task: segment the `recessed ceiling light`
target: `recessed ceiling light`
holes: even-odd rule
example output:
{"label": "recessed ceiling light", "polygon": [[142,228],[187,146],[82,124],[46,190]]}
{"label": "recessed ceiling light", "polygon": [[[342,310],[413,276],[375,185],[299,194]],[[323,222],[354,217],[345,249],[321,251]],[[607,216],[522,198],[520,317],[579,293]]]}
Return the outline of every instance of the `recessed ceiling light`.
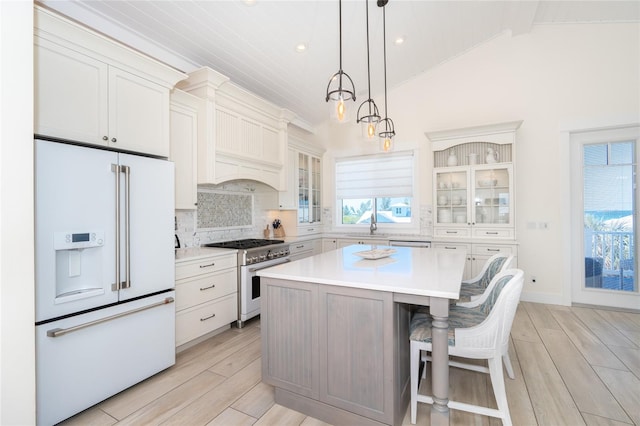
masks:
{"label": "recessed ceiling light", "polygon": [[247,6],[254,6],[257,2],[257,0],[243,0],[243,3]]}
{"label": "recessed ceiling light", "polygon": [[400,45],[403,44],[405,40],[405,36],[397,36],[394,41],[395,46],[396,45]]}
{"label": "recessed ceiling light", "polygon": [[299,43],[295,46],[295,50],[300,53],[304,52],[306,51],[308,47],[306,43]]}

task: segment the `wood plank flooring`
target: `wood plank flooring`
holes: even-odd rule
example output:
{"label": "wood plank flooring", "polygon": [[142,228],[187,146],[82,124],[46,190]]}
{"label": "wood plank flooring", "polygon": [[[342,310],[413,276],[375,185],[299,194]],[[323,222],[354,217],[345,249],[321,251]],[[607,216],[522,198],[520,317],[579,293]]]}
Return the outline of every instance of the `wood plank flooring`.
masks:
{"label": "wood plank flooring", "polygon": [[[640,314],[589,307],[567,307],[521,302],[512,329],[510,354],[516,376],[515,380],[505,379],[513,425],[640,425]],[[62,425],[188,425],[193,426],[264,425],[321,426],[325,423],[274,403],[274,388],[261,382],[260,335],[260,320],[253,320],[243,329],[232,328],[178,354],[176,365],[65,421]],[[452,368],[450,383],[452,397],[459,401],[496,406],[488,375]],[[501,425],[498,419],[452,410],[451,419],[453,425]],[[430,405],[418,404],[418,425],[428,425]],[[402,425],[410,425],[408,411]]]}

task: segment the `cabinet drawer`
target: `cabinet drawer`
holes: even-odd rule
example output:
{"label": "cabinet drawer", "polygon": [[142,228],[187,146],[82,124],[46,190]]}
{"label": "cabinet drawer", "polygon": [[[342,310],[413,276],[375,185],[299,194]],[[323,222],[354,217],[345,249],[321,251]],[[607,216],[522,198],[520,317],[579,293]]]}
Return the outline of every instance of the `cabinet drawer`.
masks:
{"label": "cabinet drawer", "polygon": [[469,253],[471,252],[471,245],[469,244],[457,243],[433,243],[432,246],[434,248],[452,250],[460,250],[465,251]]}
{"label": "cabinet drawer", "polygon": [[297,236],[312,235],[322,233],[322,226],[319,224],[310,224],[308,225],[299,225],[297,228]]}
{"label": "cabinet drawer", "polygon": [[237,291],[237,270],[234,268],[225,270],[215,273],[192,277],[176,281],[176,312],[229,294]]}
{"label": "cabinet drawer", "polygon": [[229,255],[215,256],[195,260],[176,263],[176,280],[194,276],[206,273],[210,273],[229,268],[237,268],[237,255],[234,253]]}
{"label": "cabinet drawer", "polygon": [[493,255],[499,253],[514,254],[515,251],[513,246],[503,245],[479,245],[473,244],[473,253],[479,255]]}
{"label": "cabinet drawer", "polygon": [[435,228],[435,236],[444,237],[470,237],[470,228]]}
{"label": "cabinet drawer", "polygon": [[473,236],[480,238],[507,238],[512,239],[514,234],[513,233],[513,229],[504,228],[500,229],[494,229],[478,228],[473,230]]}
{"label": "cabinet drawer", "polygon": [[237,320],[237,293],[233,293],[219,299],[178,312],[176,316],[176,347],[205,334],[227,325]]}
{"label": "cabinet drawer", "polygon": [[307,251],[312,251],[314,247],[314,243],[313,240],[308,240],[310,241],[306,241],[298,242],[290,244],[289,248],[292,255]]}

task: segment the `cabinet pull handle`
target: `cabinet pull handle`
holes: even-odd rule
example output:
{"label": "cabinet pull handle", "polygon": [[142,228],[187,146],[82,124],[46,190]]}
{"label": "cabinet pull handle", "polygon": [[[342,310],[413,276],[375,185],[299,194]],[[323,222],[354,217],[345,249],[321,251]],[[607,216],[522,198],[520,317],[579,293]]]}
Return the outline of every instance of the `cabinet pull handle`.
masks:
{"label": "cabinet pull handle", "polygon": [[444,248],[447,249],[455,250],[458,248],[456,247],[445,246]]}
{"label": "cabinet pull handle", "polygon": [[304,247],[304,245],[300,245],[295,247],[299,249]]}
{"label": "cabinet pull handle", "polygon": [[309,228],[308,231],[314,231],[314,228]]}
{"label": "cabinet pull handle", "polygon": [[210,285],[212,286],[205,287],[201,287],[200,290],[201,291],[207,290],[210,289],[215,288],[215,284]]}
{"label": "cabinet pull handle", "polygon": [[497,249],[487,248],[487,251],[494,252],[500,252],[500,249]]}
{"label": "cabinet pull handle", "polygon": [[107,137],[106,135],[101,138],[106,141],[108,140],[108,135]]}
{"label": "cabinet pull handle", "polygon": [[447,234],[456,234],[459,232],[457,231],[446,231]]}
{"label": "cabinet pull handle", "polygon": [[216,315],[215,313],[207,317],[201,318],[200,319],[201,322],[204,321],[208,320],[215,317]]}
{"label": "cabinet pull handle", "polygon": [[115,143],[116,141],[117,143],[117,139],[115,137],[111,139],[111,142]]}
{"label": "cabinet pull handle", "polygon": [[214,266],[215,266],[215,262],[210,263],[212,264],[205,265],[201,265],[198,267],[203,268]]}
{"label": "cabinet pull handle", "polygon": [[493,232],[489,231],[488,231],[487,230],[486,235],[496,235],[499,233],[494,231]]}

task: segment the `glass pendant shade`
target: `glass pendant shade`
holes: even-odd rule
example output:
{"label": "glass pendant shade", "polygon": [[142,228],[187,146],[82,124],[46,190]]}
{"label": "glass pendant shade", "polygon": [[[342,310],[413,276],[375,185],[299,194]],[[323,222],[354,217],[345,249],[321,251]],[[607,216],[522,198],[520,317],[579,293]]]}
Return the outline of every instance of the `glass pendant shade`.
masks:
{"label": "glass pendant shade", "polygon": [[389,117],[384,119],[377,125],[380,131],[378,135],[380,140],[380,149],[384,152],[388,152],[392,151],[394,147],[393,140],[395,133],[393,121]]}
{"label": "glass pendant shade", "polygon": [[356,101],[355,88],[352,79],[342,70],[342,47],[341,0],[339,2],[339,53],[340,69],[331,77],[327,86],[326,95],[326,102],[329,103],[331,119],[341,123],[349,121],[349,114],[347,106],[347,102],[351,100]]}
{"label": "glass pendant shade", "polygon": [[372,99],[368,99],[360,105],[357,114],[357,122],[360,124],[361,128],[362,137],[370,140],[376,136],[376,124],[380,121],[380,117],[377,106]]}

